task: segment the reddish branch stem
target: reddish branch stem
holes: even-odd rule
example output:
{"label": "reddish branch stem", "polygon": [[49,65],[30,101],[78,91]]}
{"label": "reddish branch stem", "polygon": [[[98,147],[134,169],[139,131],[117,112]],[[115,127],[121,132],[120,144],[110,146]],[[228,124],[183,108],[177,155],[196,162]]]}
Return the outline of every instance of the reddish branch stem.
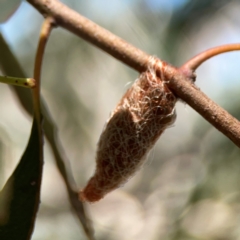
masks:
{"label": "reddish branch stem", "polygon": [[47,17],[42,26],[42,28],[40,34],[38,46],[35,59],[34,74],[34,78],[36,82],[36,86],[33,90],[34,113],[34,114],[36,118],[39,123],[39,127],[40,126],[41,118],[40,94],[41,87],[40,89],[41,81],[41,75],[42,63],[45,49],[47,41],[50,35],[52,28],[53,19],[51,17]]}
{"label": "reddish branch stem", "polygon": [[[54,0],[26,0],[31,4],[40,12],[45,16],[52,16],[58,25],[66,29],[90,42],[131,67],[140,72],[141,72],[147,69],[149,62],[150,56],[142,51],[129,44],[125,41],[80,15],[76,12],[58,1]],[[235,143],[240,148],[240,125],[238,120],[233,117],[210,99],[195,86],[189,82],[189,76],[166,63],[165,74],[170,79],[169,83],[169,87],[182,99],[199,113],[203,117]],[[208,57],[204,56],[206,60]]]}
{"label": "reddish branch stem", "polygon": [[195,56],[183,65],[182,64],[181,69],[190,69],[194,71],[195,70],[204,62],[210,58],[223,53],[233,51],[240,50],[240,45],[239,43],[237,44],[231,44],[215,47],[207,50]]}

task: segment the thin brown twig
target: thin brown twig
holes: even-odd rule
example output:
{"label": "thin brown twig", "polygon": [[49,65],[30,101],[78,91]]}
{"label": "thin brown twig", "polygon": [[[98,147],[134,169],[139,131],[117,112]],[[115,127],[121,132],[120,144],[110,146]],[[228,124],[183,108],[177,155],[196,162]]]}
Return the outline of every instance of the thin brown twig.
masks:
{"label": "thin brown twig", "polygon": [[[26,0],[31,4],[41,13],[46,16],[52,16],[58,25],[85,39],[131,67],[140,72],[141,72],[147,69],[149,62],[150,56],[142,51],[129,44],[113,34],[80,15],[76,12],[58,1],[54,0]],[[189,76],[184,75],[184,73],[166,63],[165,73],[171,81],[169,81],[169,87],[182,99],[199,113],[203,117],[215,127],[230,139],[240,148],[240,125],[238,120],[233,117],[210,99],[202,92],[189,82]]]}
{"label": "thin brown twig", "polygon": [[195,56],[188,61],[183,65],[182,64],[181,69],[189,69],[194,71],[195,70],[204,62],[210,58],[220,54],[232,51],[240,50],[240,43],[235,43],[237,44],[229,44],[212,48],[205,51]]}
{"label": "thin brown twig", "polygon": [[40,34],[38,46],[36,55],[35,59],[34,72],[34,78],[36,82],[36,86],[33,90],[33,97],[34,113],[36,118],[39,123],[41,122],[41,114],[40,97],[41,75],[42,63],[46,44],[51,32],[54,19],[50,17],[47,17],[42,26],[42,28]]}

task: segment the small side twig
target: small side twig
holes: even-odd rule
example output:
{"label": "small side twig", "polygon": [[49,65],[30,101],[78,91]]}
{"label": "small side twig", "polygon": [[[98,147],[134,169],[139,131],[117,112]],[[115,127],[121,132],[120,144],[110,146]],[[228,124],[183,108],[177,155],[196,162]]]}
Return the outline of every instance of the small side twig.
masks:
{"label": "small side twig", "polygon": [[236,43],[238,44],[229,44],[212,48],[205,51],[199,54],[192,58],[179,68],[182,69],[189,69],[193,71],[197,69],[201,64],[210,58],[223,53],[240,50],[240,43]]}
{"label": "small side twig", "polygon": [[33,98],[34,114],[38,122],[41,122],[41,114],[40,97],[41,75],[42,63],[45,49],[47,41],[50,35],[52,29],[52,25],[54,20],[50,17],[49,17],[44,21],[40,34],[40,36],[37,51],[35,59],[34,72],[34,78],[36,82],[36,86],[33,90]]}

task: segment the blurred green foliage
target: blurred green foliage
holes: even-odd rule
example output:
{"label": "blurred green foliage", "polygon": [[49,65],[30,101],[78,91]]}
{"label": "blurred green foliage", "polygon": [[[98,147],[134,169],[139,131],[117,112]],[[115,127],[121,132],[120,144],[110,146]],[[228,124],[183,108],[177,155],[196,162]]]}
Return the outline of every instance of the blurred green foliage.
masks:
{"label": "blurred green foliage", "polygon": [[[149,156],[146,164],[124,187],[114,192],[98,203],[88,206],[96,233],[96,239],[154,239],[228,239],[232,240],[239,239],[239,194],[238,183],[240,179],[239,149],[229,140],[184,104],[180,103],[177,107],[178,118],[176,124],[163,135]],[[43,82],[42,94],[57,125],[66,154],[70,160],[74,176],[79,188],[83,187],[94,170],[95,164],[95,150],[99,135],[109,114],[127,88],[126,84],[133,81],[138,76],[135,72],[84,41],[61,29],[57,29],[52,33],[45,56],[42,76]],[[151,8],[147,0],[124,2],[117,1],[120,7],[114,14],[110,12],[112,2],[107,6],[95,7],[96,1],[83,1],[65,0],[66,4],[122,38],[147,52],[178,66],[191,57],[201,51],[219,44],[231,43],[238,40],[239,13],[235,10],[240,8],[239,1],[214,0],[186,1],[178,8],[173,7],[169,10]],[[42,203],[33,239],[84,239],[84,235],[75,220],[71,216],[61,178],[54,168],[51,151],[47,151],[43,190]],[[238,119],[240,119],[239,107],[240,103],[238,87],[234,79],[239,80],[239,70],[237,66],[240,58],[239,54],[234,58],[228,59],[228,55],[210,60],[196,72],[198,76],[196,83],[205,92]],[[20,37],[13,47],[21,65],[30,77],[32,73],[35,44],[42,19],[37,12],[33,11],[26,15],[31,21],[31,29],[25,33],[23,24]],[[15,134],[10,132],[11,138]]]}

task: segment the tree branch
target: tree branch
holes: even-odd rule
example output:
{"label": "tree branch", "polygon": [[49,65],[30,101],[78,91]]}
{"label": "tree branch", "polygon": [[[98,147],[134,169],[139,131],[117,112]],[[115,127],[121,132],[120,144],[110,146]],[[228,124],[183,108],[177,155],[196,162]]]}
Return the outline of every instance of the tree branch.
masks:
{"label": "tree branch", "polygon": [[[26,0],[31,4],[41,13],[45,16],[50,16],[54,18],[56,22],[56,24],[85,39],[108,53],[122,62],[140,72],[141,72],[147,69],[152,58],[151,56],[138,49],[106,30],[80,15],[78,13],[56,0]],[[180,69],[176,69],[168,64],[158,60],[158,66],[160,71],[164,70],[164,74],[169,80],[168,84],[172,91],[175,93],[188,104],[193,108],[209,122],[230,139],[240,148],[240,125],[238,120],[233,117],[210,99],[195,86],[189,79],[193,77]]]}

